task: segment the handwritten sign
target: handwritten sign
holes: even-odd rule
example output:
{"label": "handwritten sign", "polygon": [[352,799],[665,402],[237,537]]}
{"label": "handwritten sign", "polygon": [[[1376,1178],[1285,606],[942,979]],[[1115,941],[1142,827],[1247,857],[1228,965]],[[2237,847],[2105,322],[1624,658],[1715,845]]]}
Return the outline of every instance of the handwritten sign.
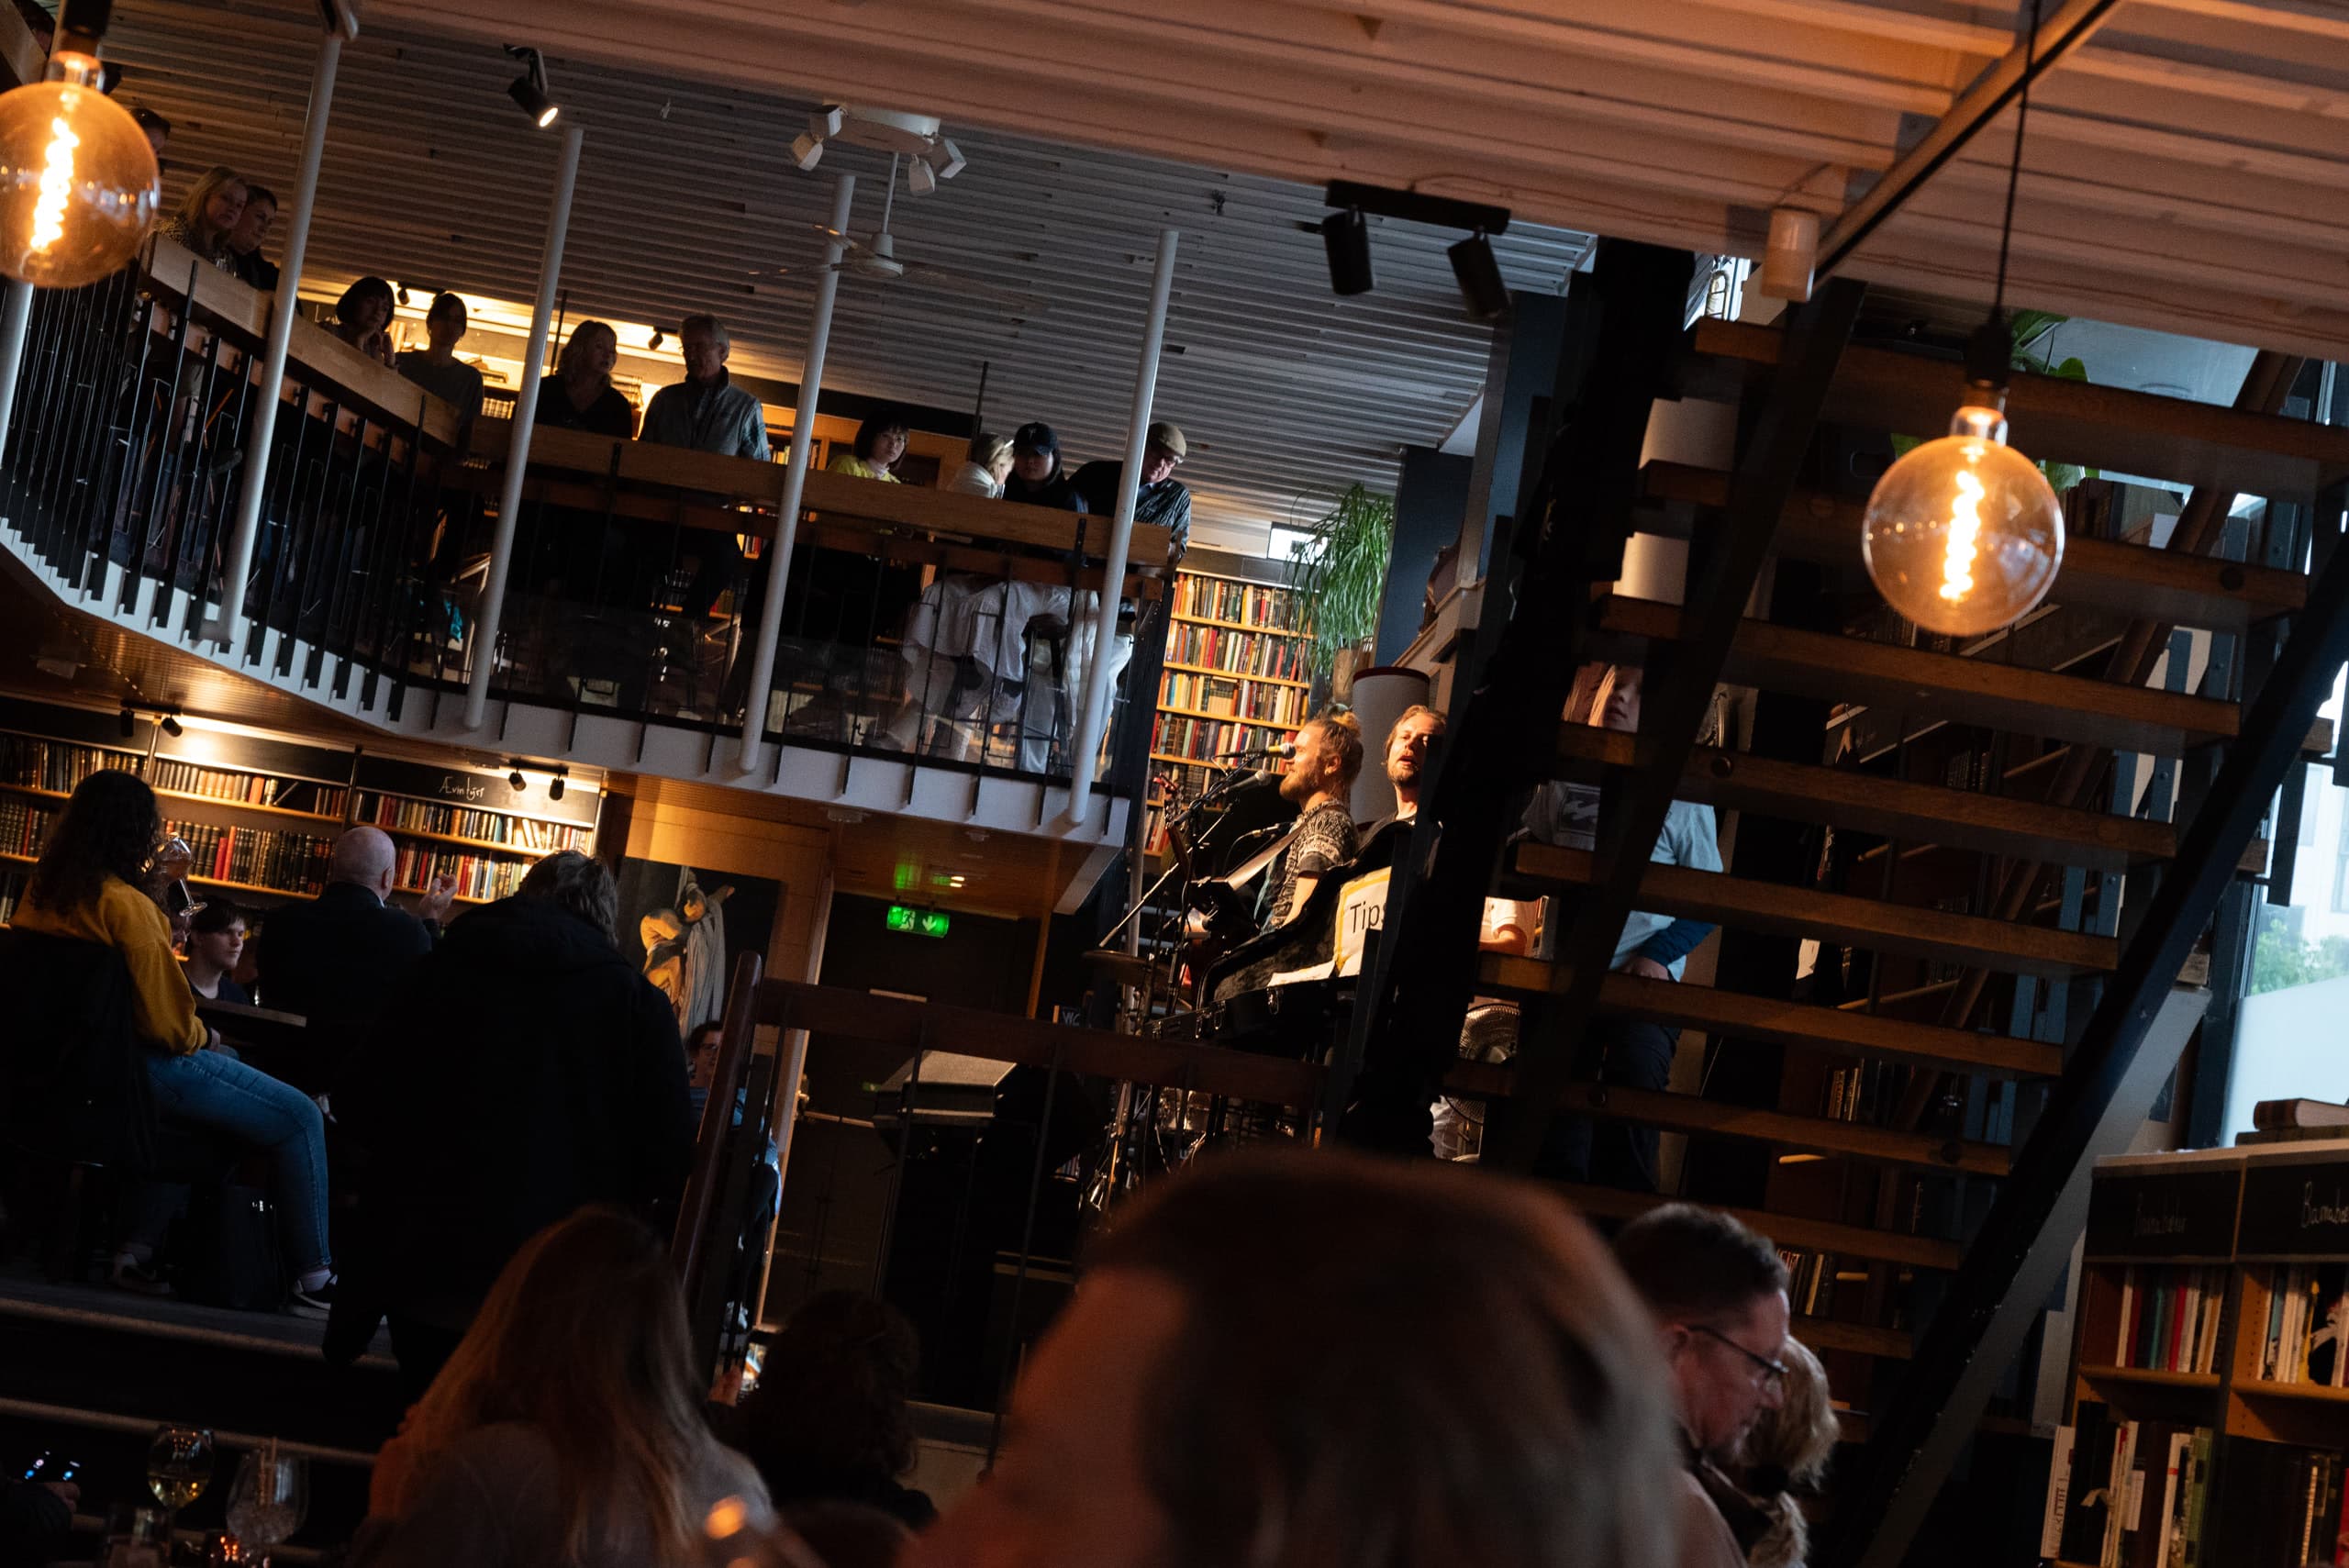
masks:
{"label": "handwritten sign", "polygon": [[2087,1255],[2097,1258],[2227,1258],[2233,1252],[2237,1200],[2243,1179],[2241,1168],[2230,1165],[2198,1170],[2124,1172],[2099,1175],[2092,1184],[2086,1243]]}
{"label": "handwritten sign", "polygon": [[2246,1167],[2239,1254],[2247,1257],[2349,1257],[2349,1160],[2257,1162]]}

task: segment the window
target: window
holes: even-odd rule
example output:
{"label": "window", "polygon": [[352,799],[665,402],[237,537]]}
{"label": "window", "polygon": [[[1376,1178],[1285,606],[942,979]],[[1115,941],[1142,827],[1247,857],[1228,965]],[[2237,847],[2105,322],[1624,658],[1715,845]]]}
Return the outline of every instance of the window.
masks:
{"label": "window", "polygon": [[1294,560],[1314,537],[1310,530],[1275,525],[1269,530],[1267,556],[1275,560]]}

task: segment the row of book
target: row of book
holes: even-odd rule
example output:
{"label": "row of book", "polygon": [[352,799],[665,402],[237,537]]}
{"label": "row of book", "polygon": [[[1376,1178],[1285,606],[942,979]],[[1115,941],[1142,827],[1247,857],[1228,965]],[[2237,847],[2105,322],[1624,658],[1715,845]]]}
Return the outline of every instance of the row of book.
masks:
{"label": "row of book", "polygon": [[2215,1371],[2227,1273],[2224,1267],[2130,1265],[2123,1271],[2114,1361],[2115,1366],[2169,1372],[2207,1373]]}
{"label": "row of book", "polygon": [[192,876],[264,887],[291,894],[315,895],[326,885],[331,839],[289,831],[190,822],[166,822],[165,832],[184,840],[195,853]]}
{"label": "row of book", "polygon": [[1164,658],[1167,662],[1226,673],[1300,681],[1308,679],[1308,650],[1304,642],[1219,628],[1177,622],[1170,628]]}
{"label": "row of book", "polygon": [[2271,1272],[2267,1318],[2262,1346],[2260,1377],[2266,1381],[2343,1387],[2345,1357],[2340,1353],[2343,1336],[2349,1323],[2349,1263],[2279,1265]]}
{"label": "row of book", "polygon": [[454,851],[432,851],[414,846],[400,847],[395,872],[396,885],[406,891],[423,892],[440,875],[454,877],[456,894],[464,897],[487,900],[501,898],[515,894],[530,868],[528,862]]}
{"label": "row of book", "polygon": [[0,928],[9,924],[29,882],[29,872],[23,870],[12,870],[0,874]]}
{"label": "row of book", "polygon": [[1283,589],[1197,576],[1180,575],[1173,597],[1173,613],[1233,622],[1270,630],[1295,631],[1298,623],[1297,596]]}
{"label": "row of book", "polygon": [[1286,729],[1227,720],[1210,720],[1162,713],[1158,716],[1152,751],[1163,756],[1205,762],[1223,753],[1266,746],[1286,739]]}
{"label": "row of book", "polygon": [[52,811],[40,804],[19,797],[0,798],[0,852],[26,856],[38,856],[43,848]]}
{"label": "row of book", "polygon": [[497,843],[537,854],[567,849],[587,850],[593,832],[585,827],[554,824],[494,811],[454,806],[373,792],[361,792],[355,817],[357,821],[389,828],[428,832]]}
{"label": "row of book", "polygon": [[[1840,1277],[1834,1255],[1780,1249],[1780,1256],[1789,1273],[1788,1299],[1795,1313],[1807,1317],[1825,1317],[1831,1314],[1836,1284]],[[1852,1276],[1864,1282],[1868,1276],[1862,1271]]]}
{"label": "row of book", "polygon": [[106,750],[91,746],[13,735],[0,738],[0,783],[67,794],[94,773],[111,768],[135,772],[139,759],[136,753]]}
{"label": "row of book", "polygon": [[158,760],[152,763],[150,782],[155,788],[178,794],[243,804],[267,806],[338,817],[345,811],[348,792],[341,787],[306,780],[276,777],[250,773],[202,767],[184,762]]}
{"label": "row of book", "polygon": [[2341,1452],[2260,1441],[2235,1440],[2229,1443],[2223,1468],[2220,1517],[2225,1546],[2210,1554],[2220,1568],[2303,1568],[2310,1564],[2349,1565],[2349,1488],[2344,1488],[2344,1461]]}
{"label": "row of book", "polygon": [[1912,1069],[1899,1063],[1869,1062],[1831,1072],[1823,1096],[1822,1112],[1829,1119],[1855,1123],[1879,1123],[1897,1110],[1903,1098]]}
{"label": "row of book", "polygon": [[1161,706],[1195,709],[1222,717],[1241,717],[1291,728],[1307,718],[1304,687],[1264,684],[1247,680],[1169,671],[1162,678]]}
{"label": "row of book", "polygon": [[[2041,1556],[2102,1568],[2198,1568],[2205,1560],[2204,1544],[2209,1529],[2212,1429],[2111,1418],[2107,1407],[2088,1400],[2080,1404],[2074,1425],[2056,1429],[2040,1546]],[[2223,1554],[2227,1568],[2242,1561],[2231,1551]]]}

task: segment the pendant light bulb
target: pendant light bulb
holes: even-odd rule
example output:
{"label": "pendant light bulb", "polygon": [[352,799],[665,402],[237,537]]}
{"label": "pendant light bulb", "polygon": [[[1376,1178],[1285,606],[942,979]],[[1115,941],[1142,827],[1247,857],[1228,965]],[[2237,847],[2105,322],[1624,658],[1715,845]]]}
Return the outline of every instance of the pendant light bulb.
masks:
{"label": "pendant light bulb", "polygon": [[1863,559],[1878,591],[1898,612],[1926,630],[1957,636],[1979,636],[2010,625],[2041,603],[2054,581],[2065,550],[2062,509],[2054,490],[2031,460],[2007,446],[2002,395],[1977,385],[1974,400],[1957,411],[1947,436],[1920,445],[1896,462],[1878,481],[1866,507],[1863,534]]}
{"label": "pendant light bulb", "polygon": [[50,61],[49,79],[0,94],[0,273],[41,287],[72,287],[109,276],[129,261],[157,216],[161,176],[151,144],[130,113],[101,94],[95,38],[74,37],[62,40]]}

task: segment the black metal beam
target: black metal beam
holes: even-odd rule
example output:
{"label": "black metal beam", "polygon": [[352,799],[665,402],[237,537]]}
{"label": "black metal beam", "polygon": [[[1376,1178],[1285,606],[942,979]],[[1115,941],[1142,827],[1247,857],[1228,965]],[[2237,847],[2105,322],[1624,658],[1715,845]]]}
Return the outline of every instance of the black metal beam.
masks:
{"label": "black metal beam", "polygon": [[2315,554],[2324,563],[2299,618],[2146,910],[2041,1118],[1912,1359],[1909,1373],[1863,1454],[1863,1467],[1838,1506],[1834,1529],[1818,1561],[1840,1568],[1897,1568],[1979,1419],[1996,1380],[2018,1350],[2064,1265],[2085,1212],[2086,1187],[2093,1157],[2125,1147],[2173,1063],[2141,1060],[2142,1050],[2186,960],[2234,879],[2236,862],[2288,772],[2300,763],[2301,745],[2349,651],[2349,550],[2339,549],[2342,513],[2337,491],[2318,512]]}
{"label": "black metal beam", "polygon": [[[1448,736],[1434,754],[1419,816],[1394,860],[1385,929],[1367,948],[1345,1051],[1330,1073],[1329,1108],[1343,1139],[1404,1155],[1428,1153],[1429,1102],[1453,1054],[1475,982],[1475,930],[1508,827],[1508,806],[1548,761],[1546,742],[1570,690],[1591,582],[1616,578],[1636,495],[1639,458],[1653,398],[1664,395],[1682,332],[1693,258],[1687,253],[1606,239],[1589,272],[1575,278],[1551,366],[1551,399],[1527,437],[1531,448],[1544,425],[1556,431],[1536,476],[1519,495],[1506,550],[1496,539],[1478,631],[1460,653]],[[1489,474],[1481,489],[1497,499],[1505,480]],[[1498,512],[1472,496],[1472,518]],[[1487,406],[1487,426],[1508,411]]]}
{"label": "black metal beam", "polygon": [[1521,1044],[1515,1093],[1488,1123],[1485,1158],[1509,1170],[1530,1170],[1567,1082],[1575,1049],[1593,1012],[1616,945],[1764,561],[1777,520],[1792,494],[1838,362],[1857,316],[1865,285],[1839,279],[1791,315],[1785,346],[1735,468],[1726,514],[1706,539],[1685,600],[1689,638],[1652,653],[1632,767],[1609,781],[1603,795],[1593,881],[1575,902],[1558,949],[1557,976],[1564,984],[1536,1014],[1541,1021]]}

